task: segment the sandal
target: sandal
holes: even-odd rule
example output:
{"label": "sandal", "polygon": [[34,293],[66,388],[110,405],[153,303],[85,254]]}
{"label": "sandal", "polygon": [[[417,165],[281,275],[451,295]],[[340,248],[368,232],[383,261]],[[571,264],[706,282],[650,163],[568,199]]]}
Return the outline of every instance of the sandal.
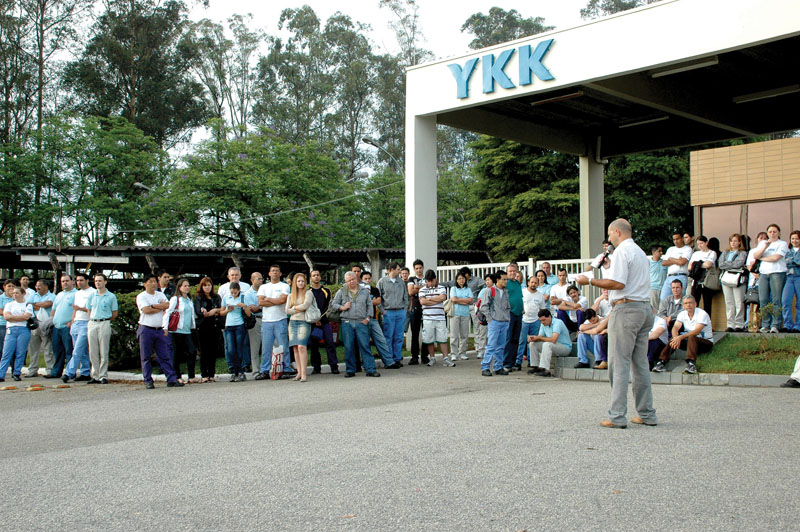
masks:
{"label": "sandal", "polygon": [[200,381],[202,380],[196,377],[194,378],[190,378],[188,381],[188,383],[194,384],[202,382]]}
{"label": "sandal", "polygon": [[201,383],[206,383],[210,382],[210,379],[208,378],[202,378]]}

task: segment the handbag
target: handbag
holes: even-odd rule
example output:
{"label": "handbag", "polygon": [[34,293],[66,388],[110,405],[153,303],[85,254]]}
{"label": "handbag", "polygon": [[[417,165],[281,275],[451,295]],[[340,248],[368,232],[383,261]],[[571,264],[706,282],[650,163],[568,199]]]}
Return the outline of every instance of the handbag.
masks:
{"label": "handbag", "polygon": [[443,304],[445,314],[449,317],[453,317],[454,313],[454,304],[452,300],[453,299],[448,298],[448,299],[444,301],[444,306]]}
{"label": "handbag", "polygon": [[741,269],[731,269],[723,272],[720,277],[720,283],[725,286],[735,288],[744,284],[747,282],[749,276],[747,270]]}
{"label": "handbag", "polygon": [[720,282],[720,276],[718,268],[716,266],[712,266],[712,267],[708,269],[705,277],[703,281],[703,286],[707,289],[716,291],[721,289]]}
{"label": "handbag", "polygon": [[170,314],[168,324],[168,331],[173,332],[177,330],[179,325],[180,317],[180,312],[176,309]]}
{"label": "handbag", "polygon": [[26,325],[27,329],[31,330],[35,330],[39,327],[39,323],[36,317],[32,316],[26,320]]}
{"label": "handbag", "polygon": [[256,316],[252,314],[248,316],[247,314],[243,313],[243,318],[244,324],[246,329],[252,329],[256,326],[257,320]]}
{"label": "handbag", "polygon": [[759,293],[758,286],[757,284],[747,289],[744,299],[745,304],[759,304]]}
{"label": "handbag", "polygon": [[322,315],[317,305],[314,297],[312,297],[311,305],[306,309],[305,314],[305,321],[308,323],[315,324],[321,320]]}

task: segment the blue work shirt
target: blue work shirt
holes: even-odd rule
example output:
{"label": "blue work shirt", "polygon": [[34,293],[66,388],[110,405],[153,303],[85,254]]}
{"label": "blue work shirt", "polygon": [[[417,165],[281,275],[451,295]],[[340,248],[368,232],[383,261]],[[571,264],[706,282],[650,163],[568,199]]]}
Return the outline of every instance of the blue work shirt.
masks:
{"label": "blue work shirt", "polygon": [[[226,318],[225,327],[241,325],[245,322],[244,321],[242,316],[244,311],[239,307],[235,307],[232,311],[225,315]],[[222,300],[222,307],[225,308],[229,306],[234,306],[239,303],[245,303],[242,294],[235,298],[229,294]]]}
{"label": "blue work shirt", "polygon": [[77,290],[73,288],[72,290],[59,292],[54,301],[52,316],[53,316],[53,323],[55,328],[65,328],[72,319],[74,309],[72,308]]}
{"label": "blue work shirt", "polygon": [[[54,301],[56,297],[53,293],[49,291],[43,296],[36,292],[33,295],[28,302],[32,304],[45,302],[50,301]],[[53,308],[52,306],[48,308],[42,308],[35,311],[36,316],[40,321],[51,315]]]}
{"label": "blue work shirt", "polygon": [[654,261],[649,258],[649,270],[651,290],[661,290],[667,275],[667,270],[668,268],[662,265],[663,260]]}
{"label": "blue work shirt", "polygon": [[[256,289],[255,291],[252,287],[246,291],[244,295],[244,303],[249,306],[254,305],[258,305],[258,294]],[[257,317],[261,317],[261,313],[260,309],[258,313],[252,313]]]}
{"label": "blue work shirt", "polygon": [[561,344],[570,349],[572,348],[572,344],[569,331],[561,320],[557,318],[552,318],[551,326],[545,326],[543,323],[540,325],[539,336],[550,338],[556,333],[558,333],[557,343]]}
{"label": "blue work shirt", "polygon": [[[2,293],[0,296],[0,309],[3,309],[8,302],[14,301],[14,299]],[[2,316],[2,311],[0,311],[0,327],[5,328],[7,323],[7,322]],[[5,334],[4,330],[1,334]]]}
{"label": "blue work shirt", "polygon": [[86,308],[90,310],[90,320],[96,320],[111,319],[113,311],[118,311],[118,302],[116,296],[108,290],[103,294],[101,295],[95,291],[88,299]]}
{"label": "blue work shirt", "polygon": [[[455,286],[451,288],[450,295],[451,298],[473,298],[473,291],[467,286],[460,288]],[[469,316],[469,305],[454,303],[454,315],[457,316],[465,317]]]}

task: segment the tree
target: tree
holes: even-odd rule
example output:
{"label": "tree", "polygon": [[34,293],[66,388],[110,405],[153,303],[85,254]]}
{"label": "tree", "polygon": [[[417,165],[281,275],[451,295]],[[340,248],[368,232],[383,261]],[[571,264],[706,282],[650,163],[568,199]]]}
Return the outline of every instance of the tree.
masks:
{"label": "tree", "polygon": [[579,226],[578,167],[575,157],[487,136],[483,136],[471,145],[477,163],[474,168],[477,180],[471,190],[475,197],[476,206],[468,211],[464,223],[458,224],[453,235],[454,242],[463,249],[488,249],[495,260],[523,259],[528,257],[553,258],[577,257],[579,253],[579,240],[568,235],[577,235]]}
{"label": "tree", "polygon": [[430,60],[434,59],[433,53],[421,47],[420,43],[425,40],[419,23],[418,6],[416,0],[380,0],[380,7],[386,7],[395,15],[396,20],[390,24],[395,33],[399,45],[401,49],[401,62],[405,67],[414,66]]}
{"label": "tree", "polygon": [[86,114],[101,116],[123,116],[155,140],[160,147],[168,147],[188,137],[192,128],[202,125],[207,117],[207,111],[202,98],[203,86],[190,76],[192,57],[196,50],[185,37],[187,26],[187,5],[180,0],[104,0],[105,11],[99,16],[92,30],[92,37],[78,60],[69,64],[65,73],[65,80],[74,90],[78,100],[76,107]]}
{"label": "tree", "polygon": [[534,17],[524,18],[514,9],[506,11],[498,7],[492,7],[487,15],[477,13],[470,16],[461,27],[461,32],[467,32],[472,34],[476,37],[470,42],[470,48],[479,49],[520,38],[545,32],[554,29],[554,26],[544,26],[544,17]]}
{"label": "tree", "polygon": [[592,19],[632,9],[659,1],[660,0],[589,0],[587,6],[580,11],[582,19]]}

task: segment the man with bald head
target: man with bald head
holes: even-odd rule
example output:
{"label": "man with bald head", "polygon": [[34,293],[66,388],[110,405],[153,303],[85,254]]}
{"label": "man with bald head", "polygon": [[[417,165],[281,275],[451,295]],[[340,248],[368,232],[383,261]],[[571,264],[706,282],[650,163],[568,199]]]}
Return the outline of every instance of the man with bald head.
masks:
{"label": "man with bald head", "polygon": [[612,389],[612,401],[608,412],[609,418],[601,422],[602,426],[610,428],[627,428],[627,396],[628,380],[632,380],[633,390],[638,416],[631,419],[633,423],[651,426],[658,424],[654,406],[647,354],[649,333],[654,320],[650,302],[650,283],[648,258],[632,238],[632,228],[627,220],[617,219],[608,226],[608,238],[616,250],[609,258],[612,263],[604,279],[590,279],[580,274],[575,281],[581,285],[591,284],[609,290],[609,300],[612,306],[608,324],[609,350],[609,378]]}

